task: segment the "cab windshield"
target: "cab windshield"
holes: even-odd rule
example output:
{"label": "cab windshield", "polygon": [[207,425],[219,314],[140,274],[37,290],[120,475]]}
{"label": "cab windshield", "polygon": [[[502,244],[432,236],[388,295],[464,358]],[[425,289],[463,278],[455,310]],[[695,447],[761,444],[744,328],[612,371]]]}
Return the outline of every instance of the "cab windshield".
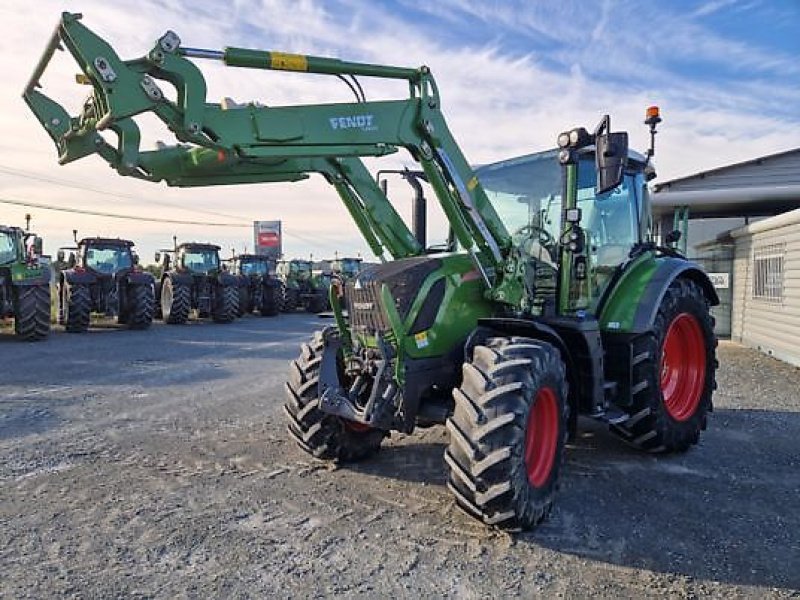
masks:
{"label": "cab windshield", "polygon": [[248,260],[250,261],[243,261],[240,266],[241,273],[244,275],[264,275],[268,273],[268,263],[263,261]]}
{"label": "cab windshield", "polygon": [[85,266],[90,269],[103,273],[110,274],[125,269],[130,268],[132,264],[130,249],[124,246],[106,245],[93,245],[86,249],[85,260]]}
{"label": "cab windshield", "polygon": [[15,245],[15,239],[8,233],[4,232],[0,232],[0,264],[6,264],[14,261],[16,256]]}
{"label": "cab windshield", "polygon": [[[562,177],[556,151],[552,150],[482,166],[477,172],[489,199],[517,245],[539,260],[555,264],[557,260],[557,249],[561,227],[562,197]],[[595,195],[596,175],[593,155],[589,154],[579,160],[577,203],[582,213],[580,225],[585,231],[593,266],[615,266],[624,261],[639,236],[637,209],[641,204],[640,190],[643,182],[640,174],[626,174],[620,186],[602,195]]]}
{"label": "cab windshield", "polygon": [[211,271],[218,270],[219,266],[219,258],[216,250],[209,249],[207,250],[183,250],[182,263],[185,268],[196,273],[207,273]]}
{"label": "cab windshield", "polygon": [[311,276],[312,266],[310,262],[292,262],[290,265],[291,272],[301,278],[306,278]]}

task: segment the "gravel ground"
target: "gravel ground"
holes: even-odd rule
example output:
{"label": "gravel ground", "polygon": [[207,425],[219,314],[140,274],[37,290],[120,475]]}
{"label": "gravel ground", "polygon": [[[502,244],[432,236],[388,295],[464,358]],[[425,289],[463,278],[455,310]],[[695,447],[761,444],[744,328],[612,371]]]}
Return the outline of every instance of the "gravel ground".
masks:
{"label": "gravel ground", "polygon": [[0,597],[294,597],[343,596],[354,597],[697,597],[800,598],[800,399],[800,370],[731,343],[722,343],[716,410],[699,446],[685,455],[661,458],[644,455],[617,442],[598,424],[584,423],[580,437],[569,449],[558,506],[548,522],[535,531],[513,537],[489,530],[458,510],[445,486],[444,429],[439,426],[410,436],[394,435],[375,459],[339,470],[312,460],[287,439],[281,405],[286,364],[320,320],[301,314],[272,319],[246,318],[228,326],[199,323],[134,332],[94,327],[86,336],[55,333],[46,344],[20,344],[0,334],[0,362],[3,366],[0,404]]}

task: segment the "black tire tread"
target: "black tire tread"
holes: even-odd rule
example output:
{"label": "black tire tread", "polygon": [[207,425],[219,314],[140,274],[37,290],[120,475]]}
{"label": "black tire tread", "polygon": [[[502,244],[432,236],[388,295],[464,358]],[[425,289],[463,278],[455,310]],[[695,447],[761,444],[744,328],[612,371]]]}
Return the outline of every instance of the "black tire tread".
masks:
{"label": "black tire tread", "polygon": [[288,379],[285,386],[287,398],[283,408],[288,418],[288,431],[292,439],[306,452],[317,458],[341,463],[350,462],[363,459],[376,453],[380,448],[382,440],[386,435],[385,431],[374,429],[363,431],[350,430],[339,417],[322,412],[318,395],[319,374],[324,346],[322,332],[316,332],[310,343],[303,344],[300,356],[290,363]]}
{"label": "black tire tread", "polygon": [[[526,338],[490,338],[486,344],[474,347],[472,361],[464,363],[462,385],[454,390],[455,411],[446,424],[451,439],[444,455],[449,468],[448,487],[463,510],[487,524],[509,530],[528,529],[536,526],[549,515],[558,486],[558,475],[562,464],[567,433],[568,406],[565,366],[557,349],[550,344]],[[534,495],[530,491],[524,461],[524,440],[528,414],[536,391],[543,385],[544,380],[555,389],[561,409],[561,426],[563,433],[550,482]]]}
{"label": "black tire tread", "polygon": [[132,284],[129,288],[128,292],[129,298],[129,310],[126,321],[128,328],[134,330],[143,330],[149,328],[153,322],[155,301],[153,285],[147,284]]}
{"label": "black tire tread", "polygon": [[183,324],[187,322],[191,307],[190,288],[185,285],[172,280],[165,280],[162,286],[162,295],[164,287],[171,284],[172,288],[172,301],[169,313],[166,318],[162,317],[167,324]]}
{"label": "black tire tread", "polygon": [[15,318],[15,333],[22,341],[39,341],[45,339],[50,333],[50,287],[48,283],[42,285],[21,286],[15,287],[15,304],[14,308]]}
{"label": "black tire tread", "polygon": [[[642,450],[653,453],[683,452],[699,442],[700,432],[707,426],[707,414],[713,410],[712,396],[716,386],[716,369],[718,365],[716,354],[717,339],[713,332],[714,322],[709,310],[709,303],[698,284],[688,279],[680,278],[674,281],[667,290],[659,308],[653,330],[653,335],[647,337],[632,361],[633,367],[632,404],[627,410],[629,417],[627,421],[611,426],[611,431],[624,441]],[[662,343],[671,319],[682,310],[690,310],[699,321],[707,344],[707,376],[701,400],[695,415],[683,423],[677,423],[669,416],[663,403],[659,382],[659,369]]]}
{"label": "black tire tread", "polygon": [[91,300],[90,293],[88,286],[80,284],[67,284],[66,298],[63,300],[68,304],[67,315],[64,325],[67,332],[74,333],[82,333],[87,331],[90,323]]}

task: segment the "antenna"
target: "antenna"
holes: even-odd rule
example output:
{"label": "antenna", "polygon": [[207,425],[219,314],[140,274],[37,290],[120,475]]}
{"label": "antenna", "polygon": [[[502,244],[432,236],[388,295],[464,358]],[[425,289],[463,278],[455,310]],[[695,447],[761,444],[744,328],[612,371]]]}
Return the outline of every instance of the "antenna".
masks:
{"label": "antenna", "polygon": [[74,229],[72,230],[74,242],[77,244],[77,229]]}
{"label": "antenna", "polygon": [[26,215],[25,213],[26,228],[26,232],[29,232],[30,230],[30,226],[31,216],[28,212]]}

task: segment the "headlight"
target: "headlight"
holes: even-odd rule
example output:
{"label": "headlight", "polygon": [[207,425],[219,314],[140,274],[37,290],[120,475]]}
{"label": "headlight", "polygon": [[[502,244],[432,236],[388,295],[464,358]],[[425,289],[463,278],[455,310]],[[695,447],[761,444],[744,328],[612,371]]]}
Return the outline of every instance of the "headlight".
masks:
{"label": "headlight", "polygon": [[557,139],[557,143],[560,148],[567,148],[570,144],[570,133],[564,132],[559,135]]}

